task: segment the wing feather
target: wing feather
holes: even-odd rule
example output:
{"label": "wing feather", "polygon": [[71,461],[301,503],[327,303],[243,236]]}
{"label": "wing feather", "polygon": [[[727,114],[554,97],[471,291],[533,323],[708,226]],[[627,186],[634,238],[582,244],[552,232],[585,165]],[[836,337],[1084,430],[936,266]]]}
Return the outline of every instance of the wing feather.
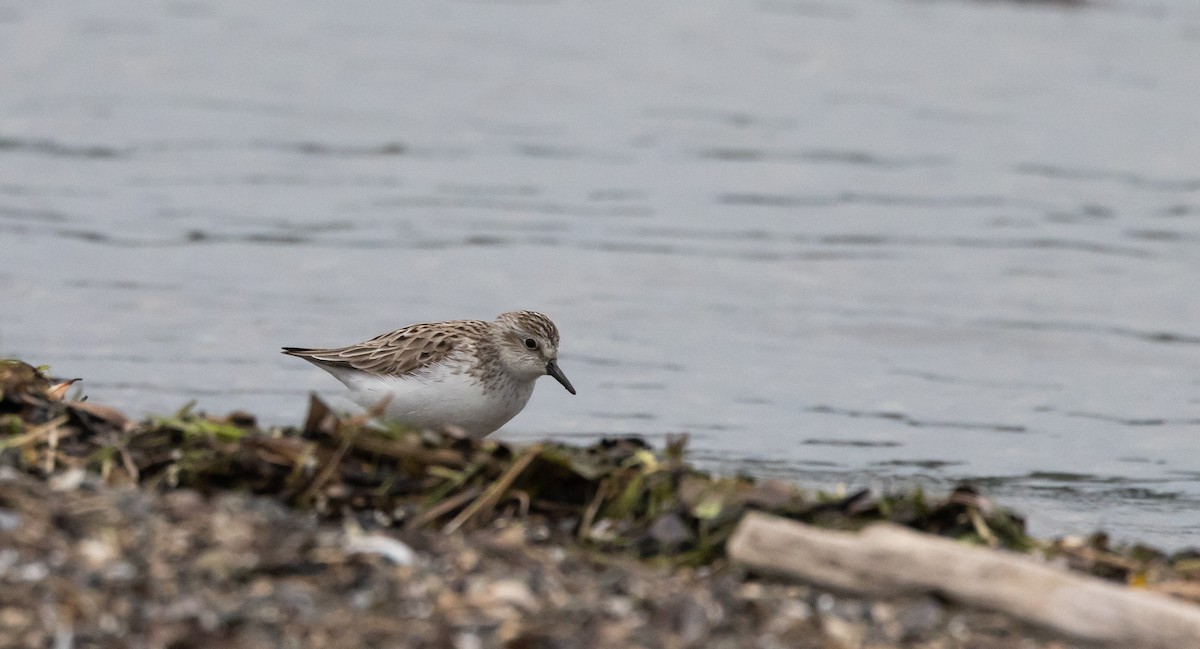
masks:
{"label": "wing feather", "polygon": [[320,349],[285,347],[283,353],[302,358],[322,367],[352,369],[379,375],[401,376],[411,374],[444,361],[454,352],[470,353],[475,350],[477,337],[486,331],[488,322],[467,320],[413,325],[380,335],[358,344],[337,348]]}

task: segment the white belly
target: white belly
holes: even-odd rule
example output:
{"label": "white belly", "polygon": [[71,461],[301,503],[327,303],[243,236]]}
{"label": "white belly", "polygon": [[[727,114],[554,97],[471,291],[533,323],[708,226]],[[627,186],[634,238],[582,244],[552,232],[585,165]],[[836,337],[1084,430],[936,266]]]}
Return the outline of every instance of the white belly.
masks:
{"label": "white belly", "polygon": [[437,428],[447,425],[458,426],[475,436],[482,437],[494,431],[510,420],[524,408],[532,393],[534,382],[522,384],[512,381],[502,382],[488,390],[471,375],[444,372],[434,376],[426,375],[418,379],[389,378],[355,372],[353,376],[337,376],[351,389],[350,398],[369,410],[386,398],[390,399],[382,417],[389,421],[419,428]]}

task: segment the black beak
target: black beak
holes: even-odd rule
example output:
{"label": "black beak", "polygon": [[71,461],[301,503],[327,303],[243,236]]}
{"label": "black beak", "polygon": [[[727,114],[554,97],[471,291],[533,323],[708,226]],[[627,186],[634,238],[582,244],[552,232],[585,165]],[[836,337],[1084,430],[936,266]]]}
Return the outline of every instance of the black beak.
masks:
{"label": "black beak", "polygon": [[558,381],[567,391],[573,395],[575,395],[576,391],[571,384],[565,375],[558,366],[555,360],[550,360],[546,366],[546,373]]}

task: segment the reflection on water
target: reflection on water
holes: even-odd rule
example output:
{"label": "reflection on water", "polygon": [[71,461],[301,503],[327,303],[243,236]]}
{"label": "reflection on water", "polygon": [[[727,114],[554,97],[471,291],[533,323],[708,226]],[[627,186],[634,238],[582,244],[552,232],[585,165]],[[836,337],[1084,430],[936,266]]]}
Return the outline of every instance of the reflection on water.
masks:
{"label": "reflection on water", "polygon": [[1200,410],[1200,129],[1193,95],[1200,82],[1200,5],[1184,0],[1079,5],[875,0],[854,3],[799,2],[565,5],[391,3],[349,12],[332,3],[268,13],[228,0],[147,6],[130,1],[55,5],[19,0],[0,8],[0,295],[0,350],[84,379],[90,397],[138,411],[173,411],[192,398],[213,409],[248,409],[275,423],[297,422],[308,390],[338,391],[320,371],[277,354],[280,345],[343,345],[416,321],[482,316],[524,307],[546,311],[563,329],[562,364],[580,389],[575,399],[545,388],[501,434],[516,439],[689,432],[696,458],[717,469],[796,479],[821,487],[944,485],[970,478],[1028,513],[1037,533],[1109,531],[1170,547],[1196,544]]}

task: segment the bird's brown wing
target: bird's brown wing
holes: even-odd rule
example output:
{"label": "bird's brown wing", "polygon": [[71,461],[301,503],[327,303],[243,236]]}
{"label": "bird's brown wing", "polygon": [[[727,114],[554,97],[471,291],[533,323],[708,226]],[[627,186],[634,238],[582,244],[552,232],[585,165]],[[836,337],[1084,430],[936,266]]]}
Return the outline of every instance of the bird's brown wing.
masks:
{"label": "bird's brown wing", "polygon": [[482,321],[454,321],[412,325],[376,337],[361,343],[341,348],[317,349],[285,347],[283,353],[303,358],[318,365],[353,369],[379,375],[404,376],[440,362],[456,351],[469,353],[474,350],[474,336],[483,332],[488,324]]}

